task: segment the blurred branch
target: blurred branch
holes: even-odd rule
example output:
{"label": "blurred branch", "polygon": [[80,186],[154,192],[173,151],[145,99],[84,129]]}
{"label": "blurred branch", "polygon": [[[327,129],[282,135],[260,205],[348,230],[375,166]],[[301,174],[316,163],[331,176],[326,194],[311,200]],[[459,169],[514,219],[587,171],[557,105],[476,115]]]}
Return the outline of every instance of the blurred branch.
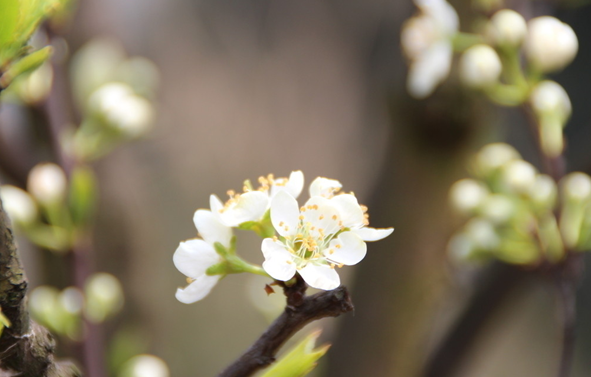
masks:
{"label": "blurred branch", "polygon": [[9,225],[9,220],[0,202],[0,306],[4,314],[11,321],[11,327],[4,330],[0,339],[0,362],[2,370],[18,373],[12,375],[26,377],[59,377],[82,376],[71,362],[56,362],[54,356],[55,342],[47,330],[43,327],[30,320],[26,305],[25,295],[27,290],[27,282],[24,270],[19,259],[13,233]]}
{"label": "blurred branch", "polygon": [[322,318],[339,316],[340,314],[352,311],[354,307],[346,287],[341,286],[331,291],[324,291],[311,296],[305,296],[307,286],[298,274],[295,284],[288,286],[281,282],[287,299],[287,304],[284,311],[249,349],[238,359],[221,373],[218,377],[242,377],[249,376],[275,361],[275,355],[281,346],[297,332],[309,323]]}
{"label": "blurred branch", "polygon": [[465,353],[471,349],[480,332],[492,317],[495,312],[518,284],[523,281],[526,276],[525,272],[513,266],[500,263],[496,263],[483,271],[476,284],[477,286],[474,293],[462,314],[453,327],[448,333],[432,355],[425,369],[423,377],[441,377],[452,376],[460,364]]}

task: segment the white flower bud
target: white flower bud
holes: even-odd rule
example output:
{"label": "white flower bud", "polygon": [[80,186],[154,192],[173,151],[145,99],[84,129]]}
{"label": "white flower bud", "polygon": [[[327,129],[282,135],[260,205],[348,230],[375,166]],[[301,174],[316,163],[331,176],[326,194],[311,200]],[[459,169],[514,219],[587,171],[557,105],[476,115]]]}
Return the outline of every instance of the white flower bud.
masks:
{"label": "white flower bud", "polygon": [[488,221],[484,219],[478,218],[474,218],[469,221],[466,225],[465,229],[469,238],[473,243],[477,247],[486,250],[491,250],[495,248],[499,243],[499,238],[492,224]]}
{"label": "white flower bud", "polygon": [[511,146],[505,143],[493,143],[485,146],[480,150],[476,157],[476,165],[480,172],[486,175],[512,161],[521,158],[520,154]]}
{"label": "white flower bud", "polygon": [[548,209],[552,209],[555,205],[557,190],[556,186],[556,182],[549,175],[541,174],[537,176],[533,186],[529,193],[529,197],[530,196],[534,203],[538,204]]}
{"label": "white flower bud", "polygon": [[29,173],[27,187],[29,192],[40,202],[46,204],[53,203],[61,201],[65,198],[67,186],[67,179],[64,172],[58,165],[51,163],[43,163],[35,166]]}
{"label": "white flower bud", "polygon": [[491,42],[497,45],[502,45],[515,47],[520,45],[523,41],[527,32],[527,27],[525,19],[518,13],[512,10],[504,9],[495,13],[490,20],[487,29],[487,35]]}
{"label": "white flower bud", "polygon": [[450,188],[450,200],[454,208],[463,213],[470,213],[480,206],[489,193],[488,189],[483,184],[472,179],[463,179],[457,182]]}
{"label": "white flower bud", "polygon": [[524,193],[528,192],[530,190],[536,179],[536,169],[528,162],[521,160],[516,160],[508,163],[504,168],[503,175],[504,182],[508,188],[515,192]]}
{"label": "white flower bud", "polygon": [[561,182],[564,194],[567,199],[571,199],[577,201],[582,201],[588,199],[591,195],[591,178],[586,174],[579,172],[575,172],[569,174],[563,178]]}
{"label": "white flower bud", "polygon": [[74,287],[68,287],[61,292],[58,297],[59,302],[65,311],[71,314],[76,314],[80,313],[83,307],[84,303],[84,297],[82,292],[78,288]]}
{"label": "white flower bud", "polygon": [[497,224],[503,223],[507,221],[512,217],[515,212],[515,208],[514,204],[510,199],[503,195],[498,194],[494,194],[487,197],[485,201],[482,208],[482,215],[494,223]]}
{"label": "white flower bud", "polygon": [[102,115],[109,125],[118,129],[127,136],[132,138],[140,136],[148,130],[153,120],[153,112],[151,104],[145,99],[139,96],[135,95],[132,89],[129,85],[121,83],[110,83],[102,86],[93,93],[89,100],[89,105],[92,110]]}
{"label": "white flower bud", "polygon": [[572,61],[576,55],[578,50],[578,40],[573,30],[570,26],[551,16],[541,16],[533,19],[529,21],[529,30],[526,38],[525,47],[526,56],[532,65],[543,72],[550,72],[562,69]]}
{"label": "white flower bud", "polygon": [[17,187],[9,185],[4,185],[0,187],[0,196],[4,209],[14,223],[28,224],[34,221],[38,215],[37,209],[33,199],[31,197],[27,192]]}
{"label": "white flower bud", "polygon": [[494,49],[487,45],[481,44],[470,47],[462,56],[460,63],[460,78],[466,86],[476,88],[481,88],[489,86],[497,82],[502,70],[502,65],[499,57]]}
{"label": "white flower bud", "polygon": [[537,116],[541,118],[546,117],[556,117],[563,122],[570,116],[572,109],[571,103],[568,94],[561,85],[553,81],[546,80],[537,84],[531,92],[530,101],[531,105]]}
{"label": "white flower bud", "polygon": [[460,233],[453,236],[450,240],[448,244],[448,252],[451,257],[456,260],[462,261],[469,260],[475,250],[474,245],[470,238],[465,233]]}
{"label": "white flower bud", "polygon": [[85,286],[85,290],[87,301],[86,313],[89,319],[96,323],[100,323],[112,314],[116,313],[122,307],[124,299],[122,287],[117,278],[110,274],[106,273],[96,273],[90,277]]}
{"label": "white flower bud", "polygon": [[169,377],[170,375],[169,369],[166,363],[161,359],[152,355],[144,354],[135,356],[124,364],[122,368],[124,372],[122,375],[129,377]]}

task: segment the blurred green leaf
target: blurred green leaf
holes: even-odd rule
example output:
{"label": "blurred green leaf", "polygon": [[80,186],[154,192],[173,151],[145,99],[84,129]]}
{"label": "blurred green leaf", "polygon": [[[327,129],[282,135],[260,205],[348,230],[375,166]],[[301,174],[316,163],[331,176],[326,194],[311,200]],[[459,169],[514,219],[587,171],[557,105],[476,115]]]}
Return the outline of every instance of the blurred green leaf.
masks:
{"label": "blurred green leaf", "polygon": [[93,214],[97,197],[97,186],[96,179],[91,169],[84,166],[79,166],[72,171],[71,178],[71,182],[69,203],[73,221],[77,225],[81,225],[87,222],[92,215]]}
{"label": "blurred green leaf", "polygon": [[260,377],[300,377],[305,376],[315,368],[319,359],[328,351],[330,345],[326,344],[318,348],[314,349],[316,341],[321,331],[316,331],[305,338],[277,361],[274,365],[267,369]]}
{"label": "blurred green leaf", "polygon": [[8,70],[4,73],[0,79],[0,87],[5,88],[11,84],[14,79],[23,74],[29,73],[41,66],[52,54],[53,50],[52,46],[47,46],[26,56],[10,66]]}

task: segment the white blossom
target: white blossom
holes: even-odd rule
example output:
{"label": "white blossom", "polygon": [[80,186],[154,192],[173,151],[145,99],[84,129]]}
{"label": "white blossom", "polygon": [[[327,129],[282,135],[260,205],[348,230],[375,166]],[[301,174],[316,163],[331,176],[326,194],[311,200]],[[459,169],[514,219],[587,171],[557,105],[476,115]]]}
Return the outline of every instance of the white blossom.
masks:
{"label": "white blossom", "polygon": [[[281,237],[267,238],[262,241],[262,249],[265,260],[263,267],[267,273],[277,280],[288,281],[298,272],[309,286],[320,289],[330,290],[340,286],[340,279],[335,269],[336,266],[355,265],[365,257],[367,247],[364,241],[372,241],[386,238],[394,229],[379,229],[367,228],[367,219],[361,207],[354,196],[350,194],[337,195],[330,198],[322,196],[312,196],[300,209],[295,198],[287,192],[280,192],[271,200],[271,220],[274,227]],[[315,192],[318,185],[312,184],[310,190]],[[337,181],[331,183],[336,186]]]}
{"label": "white blossom", "polygon": [[179,301],[187,304],[196,302],[206,297],[222,276],[220,275],[207,275],[206,271],[214,265],[222,262],[222,259],[217,253],[213,245],[218,242],[226,248],[230,247],[232,236],[232,229],[219,222],[215,215],[210,210],[196,210],[194,217],[194,223],[202,239],[192,239],[180,243],[173,256],[173,261],[177,269],[182,273],[188,277],[189,285],[184,288],[178,288],[176,292],[176,297]]}
{"label": "white blossom", "polygon": [[293,171],[288,178],[275,178],[271,175],[259,178],[260,187],[255,190],[247,186],[244,187],[243,193],[237,193],[232,190],[228,191],[230,198],[225,204],[215,195],[210,195],[210,208],[220,222],[230,227],[234,227],[246,222],[253,221],[260,221],[263,217],[269,208],[271,199],[280,192],[284,191],[297,198],[303,189],[304,177],[302,171]]}
{"label": "white blossom", "polygon": [[17,187],[10,185],[4,185],[0,187],[0,196],[4,209],[14,222],[17,222],[23,224],[29,224],[37,218],[38,214],[37,208],[33,199],[27,192]]}
{"label": "white blossom", "polygon": [[401,34],[402,49],[410,61],[407,83],[407,89],[412,97],[419,98],[427,98],[435,89],[449,74],[453,52],[451,39],[459,30],[459,18],[454,8],[446,0],[414,0],[421,13],[405,22]]}

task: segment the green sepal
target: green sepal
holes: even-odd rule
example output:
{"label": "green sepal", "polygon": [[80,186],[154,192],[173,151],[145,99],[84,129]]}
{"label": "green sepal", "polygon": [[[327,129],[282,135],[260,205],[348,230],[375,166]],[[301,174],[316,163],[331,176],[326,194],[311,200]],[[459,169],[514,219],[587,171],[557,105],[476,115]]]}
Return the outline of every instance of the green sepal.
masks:
{"label": "green sepal", "polygon": [[42,65],[53,53],[53,49],[51,46],[47,46],[24,57],[13,64],[9,68],[0,78],[0,87],[5,88],[9,86],[13,81],[13,80],[19,76],[33,71]]}
{"label": "green sepal", "polygon": [[228,262],[224,261],[219,263],[218,263],[211,266],[206,270],[206,275],[212,276],[217,275],[227,275],[229,272],[229,267]]}
{"label": "green sepal", "polygon": [[244,230],[248,230],[253,231],[262,238],[269,238],[275,236],[275,230],[272,224],[270,216],[270,210],[267,210],[263,217],[260,221],[250,221],[239,224],[238,228]]}
{"label": "green sepal", "polygon": [[315,342],[320,334],[320,330],[306,336],[306,337],[278,360],[275,364],[266,370],[260,377],[303,377],[310,373],[316,366],[318,361],[329,349],[330,345],[326,344],[315,349]]}

